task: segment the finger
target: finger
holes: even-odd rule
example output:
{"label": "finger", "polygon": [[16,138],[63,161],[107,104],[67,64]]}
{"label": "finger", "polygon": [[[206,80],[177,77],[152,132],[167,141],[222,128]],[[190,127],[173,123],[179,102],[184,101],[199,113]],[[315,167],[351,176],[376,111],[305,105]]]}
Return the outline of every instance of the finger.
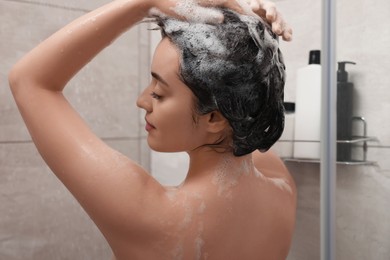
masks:
{"label": "finger", "polygon": [[259,12],[260,7],[259,2],[256,0],[250,0],[249,3],[250,6],[255,13],[257,13],[258,10]]}
{"label": "finger", "polygon": [[250,0],[249,3],[250,1],[249,5],[253,12],[257,15],[264,19],[266,19],[265,12],[265,11],[260,4],[260,1],[258,0]]}
{"label": "finger", "polygon": [[271,23],[273,22],[277,19],[278,15],[276,7],[274,3],[272,2],[266,1],[262,1],[260,0],[260,8],[262,8],[265,10],[266,16],[267,21]]}
{"label": "finger", "polygon": [[279,12],[276,16],[276,17],[272,23],[272,28],[273,32],[277,34],[277,35],[281,35],[283,33],[285,24],[283,19],[280,13]]}
{"label": "finger", "polygon": [[251,1],[245,0],[235,0],[236,4],[232,3],[230,7],[229,4],[232,1],[228,1],[228,5],[226,7],[230,8],[228,9],[237,8],[237,6],[240,10],[239,13],[243,13],[243,14],[255,16],[256,15],[252,10],[251,6],[247,3]]}
{"label": "finger", "polygon": [[227,0],[193,0],[193,2],[195,2],[199,5],[206,7],[222,6],[223,4],[227,2]]}
{"label": "finger", "polygon": [[157,8],[154,7],[150,9],[148,13],[148,16],[149,18],[158,17],[164,18],[168,16],[167,15]]}
{"label": "finger", "polygon": [[293,33],[292,28],[287,25],[286,25],[282,35],[282,39],[286,41],[292,41],[292,37]]}

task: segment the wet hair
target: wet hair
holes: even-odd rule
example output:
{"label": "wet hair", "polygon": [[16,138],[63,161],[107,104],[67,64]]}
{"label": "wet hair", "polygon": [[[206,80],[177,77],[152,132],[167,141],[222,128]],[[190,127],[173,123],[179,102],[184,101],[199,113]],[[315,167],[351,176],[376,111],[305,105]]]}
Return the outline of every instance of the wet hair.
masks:
{"label": "wet hair", "polygon": [[277,37],[272,31],[267,24],[257,18],[240,15],[230,10],[223,10],[224,16],[224,23],[213,25],[201,23],[180,21],[170,18],[158,18],[158,23],[162,31],[163,37],[168,37],[173,44],[177,47],[181,56],[180,67],[180,75],[183,81],[192,91],[196,98],[195,109],[197,113],[203,115],[218,110],[228,121],[232,129],[233,152],[234,156],[241,156],[252,152],[257,149],[263,152],[268,150],[280,137],[284,128],[284,119],[283,96],[285,80],[285,67],[281,53],[279,49]]}

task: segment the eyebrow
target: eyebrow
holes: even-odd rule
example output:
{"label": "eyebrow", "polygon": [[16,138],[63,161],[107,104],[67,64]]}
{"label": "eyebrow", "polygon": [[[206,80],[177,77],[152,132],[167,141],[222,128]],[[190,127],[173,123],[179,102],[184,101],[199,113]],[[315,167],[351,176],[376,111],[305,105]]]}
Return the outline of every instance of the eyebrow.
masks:
{"label": "eyebrow", "polygon": [[159,81],[168,87],[169,87],[169,84],[158,74],[154,72],[151,72],[152,77]]}

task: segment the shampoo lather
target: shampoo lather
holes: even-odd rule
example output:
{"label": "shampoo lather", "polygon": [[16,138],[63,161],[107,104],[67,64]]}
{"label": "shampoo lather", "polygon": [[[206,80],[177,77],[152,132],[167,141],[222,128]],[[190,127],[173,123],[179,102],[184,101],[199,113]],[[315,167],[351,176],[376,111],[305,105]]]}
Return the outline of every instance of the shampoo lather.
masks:
{"label": "shampoo lather", "polygon": [[295,158],[320,159],[320,127],[321,119],[320,121],[321,109],[321,75],[320,54],[320,50],[311,50],[309,56],[309,65],[306,66],[298,70],[297,75],[296,98],[295,123],[294,138],[295,141],[294,146],[294,151],[293,156]]}

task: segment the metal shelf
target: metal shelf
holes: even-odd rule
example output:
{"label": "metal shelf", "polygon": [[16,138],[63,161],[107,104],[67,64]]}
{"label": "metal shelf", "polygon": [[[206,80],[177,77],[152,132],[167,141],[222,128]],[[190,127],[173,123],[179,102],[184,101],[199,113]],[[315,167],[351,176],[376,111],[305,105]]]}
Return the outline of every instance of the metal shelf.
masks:
{"label": "metal shelf", "polygon": [[[336,142],[338,143],[351,144],[351,146],[354,144],[362,143],[363,155],[362,160],[341,161],[335,162],[339,165],[356,165],[354,166],[363,165],[377,165],[377,163],[373,161],[366,161],[368,147],[367,142],[373,141],[378,142],[379,140],[375,137],[371,137],[367,136],[367,125],[366,120],[362,117],[353,117],[353,121],[361,122],[363,126],[362,136],[354,136],[349,140],[337,140]],[[320,163],[319,159],[294,158],[281,158],[286,162],[309,163]],[[298,142],[313,143],[320,143],[320,140],[280,140],[277,142],[283,142],[294,143]]]}
{"label": "metal shelf", "polygon": [[[378,142],[378,139],[375,137],[354,136],[351,140],[337,140],[337,143],[356,143],[372,141]],[[278,142],[288,142],[292,143],[299,142],[316,143],[320,143],[320,141],[318,140],[278,140]]]}
{"label": "metal shelf", "polygon": [[[373,141],[378,143],[378,139],[376,137],[360,136],[355,136],[350,140],[337,140],[337,143],[345,143],[354,144],[363,143],[363,160],[341,161],[335,162],[339,165],[349,165],[353,166],[368,165],[377,165],[377,163],[373,161],[366,161],[366,153],[368,149],[367,141],[368,142]],[[320,163],[320,160],[316,159],[296,158],[291,158],[287,157],[283,158],[284,157],[280,158],[286,162],[308,163]],[[301,142],[316,143],[320,143],[320,141],[302,140],[280,140],[277,142],[286,142],[290,143]]]}
{"label": "metal shelf", "polygon": [[[339,165],[349,165],[353,166],[370,165],[377,165],[377,163],[373,161],[349,161],[347,162],[335,162]],[[280,158],[284,161],[287,162],[306,163],[320,163],[320,160],[314,159],[295,158]]]}

